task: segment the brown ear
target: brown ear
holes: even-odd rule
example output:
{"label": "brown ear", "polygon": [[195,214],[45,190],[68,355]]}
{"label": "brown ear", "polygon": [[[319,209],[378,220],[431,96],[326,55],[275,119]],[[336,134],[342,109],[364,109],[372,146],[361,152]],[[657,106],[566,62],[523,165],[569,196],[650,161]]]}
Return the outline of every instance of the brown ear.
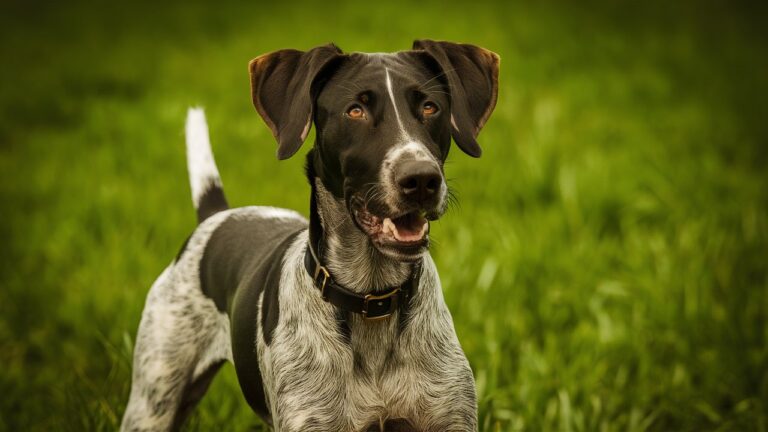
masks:
{"label": "brown ear", "polygon": [[312,123],[313,103],[312,86],[320,72],[334,59],[340,57],[342,51],[332,43],[306,52],[288,49],[265,54],[254,59],[249,64],[252,99],[255,107],[271,130],[278,142],[277,159],[286,159],[296,153],[308,135]]}
{"label": "brown ear", "polygon": [[499,56],[493,52],[473,45],[429,40],[416,40],[413,45],[413,50],[422,50],[429,54],[440,66],[450,88],[452,136],[459,147],[470,156],[479,157],[482,151],[475,139],[491,114],[496,104],[498,89]]}

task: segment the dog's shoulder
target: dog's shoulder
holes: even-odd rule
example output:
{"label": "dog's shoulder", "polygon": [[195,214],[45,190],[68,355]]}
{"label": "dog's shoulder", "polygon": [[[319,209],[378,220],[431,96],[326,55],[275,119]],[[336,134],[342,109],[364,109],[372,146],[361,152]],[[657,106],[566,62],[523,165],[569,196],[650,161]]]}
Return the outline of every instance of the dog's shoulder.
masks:
{"label": "dog's shoulder", "polygon": [[302,216],[293,211],[271,207],[257,207],[253,206],[233,210],[220,222],[210,235],[199,263],[201,288],[206,295],[213,299],[219,309],[223,311],[230,309],[232,297],[239,286],[245,283],[256,283],[258,279],[263,279],[264,274],[274,260],[279,259],[277,252],[282,248],[276,247],[307,227],[307,222]]}

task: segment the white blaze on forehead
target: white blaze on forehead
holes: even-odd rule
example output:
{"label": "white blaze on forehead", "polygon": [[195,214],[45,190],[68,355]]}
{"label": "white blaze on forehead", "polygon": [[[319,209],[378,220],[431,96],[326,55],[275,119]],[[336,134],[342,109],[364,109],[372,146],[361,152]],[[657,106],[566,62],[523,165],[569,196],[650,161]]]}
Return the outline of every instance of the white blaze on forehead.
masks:
{"label": "white blaze on forehead", "polygon": [[395,163],[405,156],[409,156],[415,160],[424,160],[437,162],[423,143],[412,141],[408,141],[403,144],[392,148],[387,154],[385,158],[385,162]]}
{"label": "white blaze on forehead", "polygon": [[[390,75],[389,69],[385,68],[386,83],[387,91],[392,102],[401,135],[400,141],[391,147],[386,154],[381,167],[380,178],[385,189],[385,200],[392,209],[396,207],[396,197],[398,193],[395,189],[395,184],[392,178],[395,165],[406,159],[421,161],[427,161],[439,165],[435,156],[430,152],[425,144],[411,137],[406,131],[398,109]],[[447,189],[441,185],[441,203],[444,198]]]}
{"label": "white blaze on forehead", "polygon": [[399,112],[396,101],[388,68],[385,68],[386,78],[386,84],[388,93],[392,102],[398,124],[402,135],[407,139],[408,135],[405,129],[401,118]]}

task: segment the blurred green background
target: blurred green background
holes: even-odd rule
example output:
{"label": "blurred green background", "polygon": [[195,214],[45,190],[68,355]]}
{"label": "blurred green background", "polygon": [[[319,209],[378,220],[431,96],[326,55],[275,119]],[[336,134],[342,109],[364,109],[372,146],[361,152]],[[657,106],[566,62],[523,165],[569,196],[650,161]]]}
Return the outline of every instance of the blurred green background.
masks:
{"label": "blurred green background", "polygon": [[[251,106],[246,62],[263,52],[290,47],[305,49],[331,41],[348,51],[394,51],[409,48],[413,39],[424,37],[474,43],[498,52],[502,60],[498,107],[479,138],[485,155],[476,161],[454,149],[446,169],[461,204],[433,226],[434,254],[459,337],[477,377],[481,431],[632,431],[767,430],[768,424],[768,56],[765,6],[717,2],[614,1],[592,2],[384,2],[312,3],[72,2],[4,1],[0,7],[0,395],[0,431],[115,430],[127,402],[133,341],[147,290],[196,224],[185,169],[183,122],[188,105],[206,107],[215,152],[231,205],[267,204],[307,211],[309,190],[302,173],[303,155],[278,163],[272,136]],[[226,366],[187,425],[188,430],[264,430],[242,398],[231,366]]]}

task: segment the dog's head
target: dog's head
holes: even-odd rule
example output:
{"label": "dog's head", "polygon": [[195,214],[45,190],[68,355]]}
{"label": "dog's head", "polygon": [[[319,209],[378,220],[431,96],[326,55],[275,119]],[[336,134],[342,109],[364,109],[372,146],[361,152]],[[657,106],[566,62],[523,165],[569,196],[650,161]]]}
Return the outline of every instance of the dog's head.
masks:
{"label": "dog's head", "polygon": [[439,218],[445,212],[447,191],[443,169],[452,138],[464,152],[476,158],[482,154],[476,138],[496,104],[499,57],[494,52],[471,45],[421,40],[415,42],[412,50],[388,54],[343,53],[332,44],[315,48],[309,51],[283,50],[259,56],[250,63],[251,84],[253,103],[277,139],[279,160],[292,156],[306,139],[313,120],[316,126],[316,144],[310,164],[325,188],[345,206],[347,213],[358,229],[367,235],[378,250],[390,257],[406,261],[418,258],[427,247],[429,221]]}

